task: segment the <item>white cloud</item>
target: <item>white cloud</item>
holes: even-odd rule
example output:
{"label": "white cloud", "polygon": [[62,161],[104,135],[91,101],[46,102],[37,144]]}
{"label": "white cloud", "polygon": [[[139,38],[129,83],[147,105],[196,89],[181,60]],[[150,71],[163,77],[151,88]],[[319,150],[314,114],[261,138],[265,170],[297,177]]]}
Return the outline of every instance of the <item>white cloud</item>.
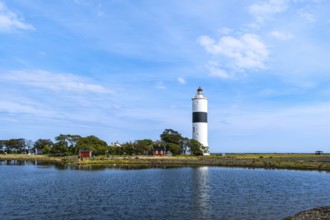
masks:
{"label": "white cloud", "polygon": [[73,0],[76,4],[87,7],[92,10],[95,11],[96,15],[100,17],[101,16],[105,15],[102,4],[101,3],[97,3],[93,1],[87,0]]}
{"label": "white cloud", "polygon": [[13,12],[8,9],[4,3],[0,2],[0,32],[11,32],[17,30],[34,30],[34,27],[31,25],[24,22],[22,18],[20,18]]}
{"label": "white cloud", "polygon": [[285,11],[286,9],[287,11],[289,1],[287,0],[270,0],[266,1],[265,3],[265,1],[251,5],[249,8],[249,12],[255,17],[256,21],[257,24],[261,24],[272,16],[272,15],[280,13]]}
{"label": "white cloud", "polygon": [[231,77],[230,76],[225,70],[221,69],[221,68],[218,62],[214,61],[209,61],[207,67],[209,71],[209,76],[223,78],[223,79],[227,79]]}
{"label": "white cloud", "polygon": [[316,21],[315,16],[315,15],[311,13],[306,11],[307,10],[299,10],[298,13],[300,17],[310,22],[314,22]]}
{"label": "white cloud", "polygon": [[289,33],[286,33],[278,31],[273,31],[269,33],[271,34],[270,35],[275,38],[281,40],[285,41],[288,40],[295,38],[293,37],[295,36]]}
{"label": "white cloud", "polygon": [[167,88],[163,82],[157,82],[156,86],[155,87],[155,88],[163,90],[163,89],[167,89]]}
{"label": "white cloud", "polygon": [[[205,49],[209,53],[215,56],[220,56],[222,61],[224,57],[225,58],[224,62],[228,63],[226,66],[236,71],[243,71],[249,69],[260,69],[265,68],[265,62],[269,54],[269,52],[265,44],[263,43],[258,35],[248,33],[241,36],[237,38],[230,36],[224,36],[220,38],[217,42],[213,39],[207,36],[202,36],[199,38],[199,42]],[[224,72],[219,74],[225,76]]]}
{"label": "white cloud", "polygon": [[223,27],[223,28],[218,29],[218,32],[222,35],[228,35],[233,32],[233,30],[227,27]]}
{"label": "white cloud", "polygon": [[34,115],[40,117],[48,117],[55,118],[53,117],[59,118],[61,117],[59,113],[54,111],[49,110],[44,106],[40,104],[24,102],[24,101],[19,102],[17,101],[9,101],[1,100],[0,103],[0,111],[5,112],[12,114],[25,114]]}
{"label": "white cloud", "polygon": [[33,70],[31,71],[14,71],[6,73],[0,75],[1,80],[15,83],[23,85],[30,87],[40,88],[55,91],[85,92],[98,93],[111,93],[111,91],[98,84],[93,84],[86,81],[90,81],[82,77],[71,74],[65,73],[54,73],[42,70]]}
{"label": "white cloud", "polygon": [[183,78],[182,77],[178,77],[177,79],[180,84],[186,84],[186,80]]}

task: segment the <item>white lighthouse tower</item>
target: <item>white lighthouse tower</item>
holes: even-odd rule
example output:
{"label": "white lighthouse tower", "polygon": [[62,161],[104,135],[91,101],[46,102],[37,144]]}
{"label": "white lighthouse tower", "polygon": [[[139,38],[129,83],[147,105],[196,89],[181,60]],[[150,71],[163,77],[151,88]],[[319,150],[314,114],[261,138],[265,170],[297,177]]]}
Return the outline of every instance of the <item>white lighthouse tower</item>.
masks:
{"label": "white lighthouse tower", "polygon": [[207,119],[208,105],[208,100],[206,96],[204,96],[203,91],[201,87],[200,86],[197,90],[197,94],[192,98],[192,111],[193,135],[193,139],[199,141],[205,148],[205,150],[203,150],[203,155],[209,155],[208,140],[208,123]]}

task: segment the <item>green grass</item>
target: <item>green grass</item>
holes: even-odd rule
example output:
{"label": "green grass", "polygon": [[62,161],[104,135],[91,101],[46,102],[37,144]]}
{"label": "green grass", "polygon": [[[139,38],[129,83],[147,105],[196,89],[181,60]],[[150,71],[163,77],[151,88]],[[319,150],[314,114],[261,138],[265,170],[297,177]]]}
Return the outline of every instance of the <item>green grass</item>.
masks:
{"label": "green grass", "polygon": [[46,155],[36,155],[18,154],[7,154],[9,155],[0,154],[0,160],[23,160],[40,161],[53,161],[58,162],[62,161],[63,157],[53,157]]}
{"label": "green grass", "polygon": [[157,166],[214,166],[239,167],[277,169],[288,169],[311,170],[323,170],[330,171],[330,155],[298,154],[228,154],[224,156],[217,155],[205,156],[174,156],[162,157],[140,156],[100,156],[87,159],[79,160],[77,156],[57,157],[49,157],[45,155],[18,155],[13,154],[9,155],[0,155],[0,160],[32,160],[43,161],[58,162],[66,164],[85,165],[112,165],[121,166],[134,165]]}

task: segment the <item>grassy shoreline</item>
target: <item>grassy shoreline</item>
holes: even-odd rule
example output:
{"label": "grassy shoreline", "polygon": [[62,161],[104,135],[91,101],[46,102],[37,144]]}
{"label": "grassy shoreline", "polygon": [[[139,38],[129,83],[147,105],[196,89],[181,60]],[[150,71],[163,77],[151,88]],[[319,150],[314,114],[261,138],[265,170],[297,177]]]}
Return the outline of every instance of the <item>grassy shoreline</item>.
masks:
{"label": "grassy shoreline", "polygon": [[0,155],[0,160],[17,160],[40,161],[50,162],[75,165],[79,166],[90,165],[126,166],[137,166],[141,165],[148,166],[209,166],[236,167],[255,168],[278,169],[314,170],[325,171],[330,171],[330,155],[328,154],[323,155],[305,154],[229,154],[225,156],[216,155],[195,157],[197,156],[184,156],[162,157],[138,156],[100,156],[88,159],[79,160],[76,156],[58,157],[53,157],[45,155],[32,155],[11,154],[7,155]]}

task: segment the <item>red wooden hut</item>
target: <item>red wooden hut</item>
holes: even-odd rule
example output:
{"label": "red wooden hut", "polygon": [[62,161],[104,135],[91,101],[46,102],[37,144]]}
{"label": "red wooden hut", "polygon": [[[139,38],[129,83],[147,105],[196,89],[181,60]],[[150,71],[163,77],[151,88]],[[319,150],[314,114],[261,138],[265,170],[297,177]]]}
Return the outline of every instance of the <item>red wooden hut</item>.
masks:
{"label": "red wooden hut", "polygon": [[79,153],[79,157],[82,158],[88,158],[92,156],[92,151],[90,150],[80,150]]}
{"label": "red wooden hut", "polygon": [[152,149],[152,151],[154,156],[165,156],[166,154],[166,148],[164,146],[158,145],[157,146],[153,146]]}

